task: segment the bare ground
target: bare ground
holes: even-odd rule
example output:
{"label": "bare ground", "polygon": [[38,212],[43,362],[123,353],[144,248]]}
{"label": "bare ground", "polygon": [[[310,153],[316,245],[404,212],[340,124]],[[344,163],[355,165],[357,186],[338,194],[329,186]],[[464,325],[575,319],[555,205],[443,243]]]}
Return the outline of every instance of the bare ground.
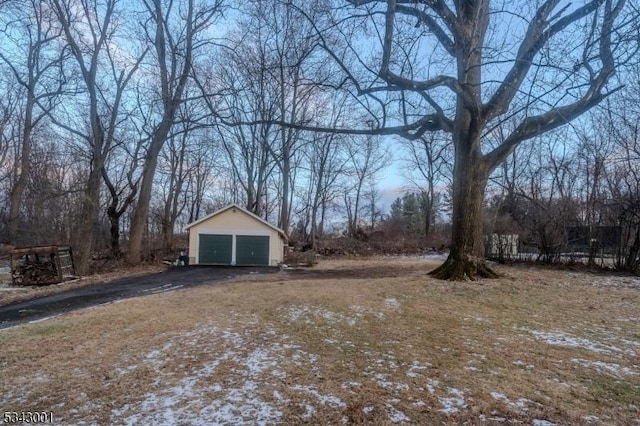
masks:
{"label": "bare ground", "polygon": [[450,283],[434,280],[425,273],[437,265],[436,261],[411,258],[324,261],[315,269],[240,278],[232,285],[189,289],[137,298],[61,316],[54,319],[0,331],[0,406],[6,411],[53,411],[55,423],[146,424],[334,424],[338,423],[407,424],[640,424],[640,278],[561,271],[496,267],[505,277],[473,283]]}

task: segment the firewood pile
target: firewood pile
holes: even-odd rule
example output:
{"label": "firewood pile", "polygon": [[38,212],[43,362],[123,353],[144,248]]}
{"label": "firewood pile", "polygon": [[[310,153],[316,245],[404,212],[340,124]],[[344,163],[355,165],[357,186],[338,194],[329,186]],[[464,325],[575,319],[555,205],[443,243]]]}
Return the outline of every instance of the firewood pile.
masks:
{"label": "firewood pile", "polygon": [[75,269],[73,261],[71,247],[47,246],[21,248],[12,250],[10,256],[12,280],[14,285],[46,285],[58,283],[63,281],[67,278],[75,276]]}
{"label": "firewood pile", "polygon": [[12,275],[15,284],[45,285],[59,282],[57,269],[55,263],[51,261],[43,261],[45,262],[23,264],[16,268]]}

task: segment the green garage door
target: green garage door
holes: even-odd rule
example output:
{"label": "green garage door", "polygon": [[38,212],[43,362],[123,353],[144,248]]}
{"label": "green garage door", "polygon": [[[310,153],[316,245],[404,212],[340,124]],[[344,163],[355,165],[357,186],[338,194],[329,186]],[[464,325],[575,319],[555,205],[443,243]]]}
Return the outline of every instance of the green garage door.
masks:
{"label": "green garage door", "polygon": [[269,236],[236,236],[236,264],[245,266],[250,265],[269,265]]}
{"label": "green garage door", "polygon": [[199,264],[223,264],[227,265],[231,264],[232,258],[232,235],[199,235]]}

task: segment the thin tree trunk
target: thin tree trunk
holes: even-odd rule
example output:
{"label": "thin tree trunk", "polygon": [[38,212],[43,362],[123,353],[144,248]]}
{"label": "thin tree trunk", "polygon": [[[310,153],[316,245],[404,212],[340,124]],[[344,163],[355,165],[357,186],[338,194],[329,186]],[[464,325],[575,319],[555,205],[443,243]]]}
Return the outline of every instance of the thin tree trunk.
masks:
{"label": "thin tree trunk", "polygon": [[279,226],[288,236],[289,222],[289,211],[290,173],[291,175],[290,154],[288,147],[286,150],[283,150],[282,185],[282,196]]}
{"label": "thin tree trunk", "polygon": [[121,253],[120,244],[120,215],[116,214],[109,207],[108,212],[107,211],[110,224],[110,249],[112,257],[116,258],[120,257]]}
{"label": "thin tree trunk", "polygon": [[636,272],[640,266],[640,257],[639,259],[640,251],[640,226],[636,230],[635,238],[634,242],[629,251],[626,264],[626,269],[633,272]]}
{"label": "thin tree trunk", "polygon": [[31,172],[31,139],[33,116],[33,110],[35,103],[35,98],[32,91],[28,90],[28,97],[26,106],[22,137],[20,165],[20,169],[18,177],[11,191],[9,199],[9,211],[7,223],[7,227],[9,243],[13,245],[17,244],[18,240],[18,229],[20,218],[20,208],[22,204],[23,195],[26,187],[27,180]]}

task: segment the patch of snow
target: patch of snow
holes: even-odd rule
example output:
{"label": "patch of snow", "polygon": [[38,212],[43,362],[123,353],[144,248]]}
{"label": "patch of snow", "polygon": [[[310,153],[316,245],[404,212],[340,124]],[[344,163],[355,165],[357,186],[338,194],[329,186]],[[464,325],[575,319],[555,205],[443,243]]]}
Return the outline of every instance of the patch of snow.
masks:
{"label": "patch of snow", "polygon": [[428,379],[427,382],[426,387],[430,394],[434,394],[435,392],[435,390],[439,384],[439,381],[434,379]]}
{"label": "patch of snow", "polygon": [[388,375],[379,373],[380,374],[376,374],[375,378],[379,386],[383,388],[388,390],[405,391],[409,390],[409,386],[404,383],[398,383],[387,381],[386,376]]}
{"label": "patch of snow", "polygon": [[640,341],[631,340],[627,339],[620,339],[621,342],[626,344],[627,345],[635,346],[640,348]]}
{"label": "patch of snow", "polygon": [[445,414],[453,414],[458,413],[460,409],[466,407],[464,397],[464,393],[458,389],[452,388],[448,388],[448,394],[452,396],[445,398],[438,398],[443,408],[439,410],[441,412]]}
{"label": "patch of snow", "polygon": [[356,311],[355,315],[351,316],[325,309],[321,307],[312,307],[305,305],[300,306],[289,306],[285,308],[281,308],[281,311],[284,311],[284,315],[289,321],[311,325],[317,320],[321,319],[331,324],[341,323],[346,322],[348,325],[353,326],[362,318],[362,313]]}
{"label": "patch of snow", "polygon": [[362,408],[363,413],[365,414],[369,414],[373,412],[374,411],[374,407],[372,406],[366,406]]}
{"label": "patch of snow", "polygon": [[532,426],[556,426],[556,423],[551,422],[547,420],[541,419],[534,419],[532,422]]}
{"label": "patch of snow", "polygon": [[293,385],[291,389],[308,393],[315,397],[322,405],[328,405],[335,408],[345,408],[346,404],[338,397],[333,395],[323,395],[318,392],[314,386]]}
{"label": "patch of snow", "polygon": [[246,360],[246,365],[249,375],[257,375],[268,368],[277,366],[277,361],[273,358],[267,350],[263,348],[258,348],[249,355]]}
{"label": "patch of snow", "polygon": [[622,353],[622,350],[614,346],[609,346],[596,343],[584,338],[579,338],[563,332],[548,332],[529,329],[525,327],[514,327],[514,329],[526,331],[533,335],[537,339],[542,341],[550,345],[575,348],[586,349],[598,353],[610,354],[614,352]]}
{"label": "patch of snow", "polygon": [[430,260],[446,261],[448,257],[448,253],[432,253],[428,254],[422,255],[418,257],[419,259]]}
{"label": "patch of snow", "polygon": [[639,373],[627,367],[622,367],[616,363],[611,363],[600,361],[596,361],[588,360],[577,358],[572,358],[571,361],[583,367],[593,368],[601,372],[607,372],[612,374],[615,376],[620,377],[624,375],[638,375]]}
{"label": "patch of snow", "polygon": [[514,365],[520,367],[524,367],[528,370],[531,370],[535,368],[535,366],[531,364],[528,364],[523,361],[519,360],[517,360],[511,363]]}
{"label": "patch of snow", "polygon": [[421,376],[423,375],[417,371],[420,371],[425,370],[432,366],[432,364],[428,363],[421,363],[418,361],[413,361],[412,365],[411,365],[406,373],[406,374],[409,377],[415,378]]}
{"label": "patch of snow", "polygon": [[[158,376],[152,389],[145,394],[144,400],[113,409],[112,415],[119,423],[130,424],[252,424],[264,425],[276,423],[282,418],[282,412],[266,399],[273,399],[275,403],[287,401],[278,390],[271,390],[271,398],[265,398],[269,392],[262,385],[266,377],[285,378],[285,374],[277,369],[279,362],[285,359],[292,360],[295,354],[301,366],[313,369],[314,357],[301,351],[298,346],[276,341],[261,341],[257,343],[245,338],[252,330],[243,329],[239,332],[208,326],[201,326],[172,338],[163,347],[150,351],[144,361],[155,365]],[[193,359],[188,348],[195,345],[203,349],[210,348],[215,357],[196,368],[188,368]],[[211,377],[223,361],[233,362],[236,367],[226,371],[229,375],[224,384],[212,383]],[[262,332],[262,337],[275,338],[277,333],[272,329]],[[201,395],[211,395],[212,402],[202,407]],[[163,368],[172,361],[176,361],[179,372]],[[126,373],[130,368],[120,369]],[[285,340],[287,336],[276,336]],[[179,363],[182,358],[185,362]]]}
{"label": "patch of snow", "polygon": [[389,403],[385,403],[389,417],[392,423],[398,423],[409,422],[410,418],[405,415],[405,414],[394,407],[390,404]]}
{"label": "patch of snow", "polygon": [[124,368],[118,367],[116,367],[116,372],[119,376],[123,376],[130,373],[130,372],[134,371],[139,367],[136,365],[131,365]]}
{"label": "patch of snow", "polygon": [[586,421],[588,423],[595,423],[600,421],[600,418],[596,416],[592,415],[586,415],[588,416],[583,416],[582,419]]}
{"label": "patch of snow", "polygon": [[490,392],[491,397],[496,400],[502,402],[509,407],[517,411],[524,412],[528,412],[528,405],[533,404],[537,404],[532,401],[528,399],[524,398],[520,398],[514,402],[505,395],[501,393],[497,392]]}
{"label": "patch of snow", "polygon": [[640,279],[628,277],[611,276],[603,279],[599,279],[593,282],[593,286],[606,287],[619,287],[636,289],[640,289]]}
{"label": "patch of snow", "polygon": [[311,420],[313,416],[314,416],[316,412],[315,408],[311,405],[307,403],[303,404],[305,410],[303,414],[302,413],[302,418],[305,420]]}
{"label": "patch of snow", "polygon": [[399,310],[401,305],[400,304],[396,298],[392,297],[384,299],[384,306],[389,309],[391,310],[395,310],[395,311]]}
{"label": "patch of snow", "polygon": [[484,317],[480,315],[478,315],[474,317],[464,317],[463,320],[466,321],[474,320],[478,322],[482,322],[484,321]]}

